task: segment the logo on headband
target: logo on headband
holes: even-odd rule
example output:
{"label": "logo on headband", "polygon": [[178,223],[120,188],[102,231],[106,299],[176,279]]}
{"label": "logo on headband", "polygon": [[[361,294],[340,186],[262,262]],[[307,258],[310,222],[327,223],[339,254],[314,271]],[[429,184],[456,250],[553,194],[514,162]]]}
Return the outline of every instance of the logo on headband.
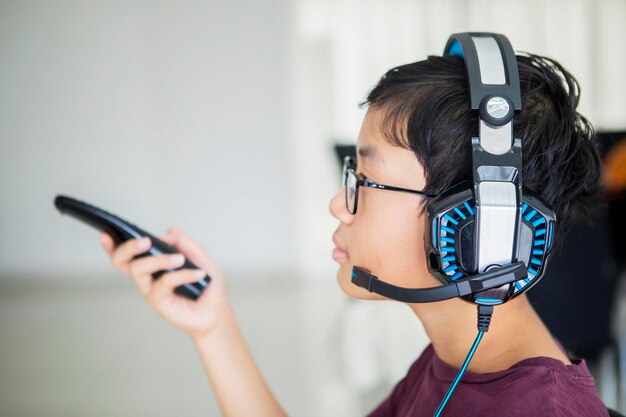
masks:
{"label": "logo on headband", "polygon": [[508,102],[504,98],[496,96],[491,98],[488,100],[486,108],[489,115],[497,119],[501,119],[506,116],[509,112],[510,107]]}

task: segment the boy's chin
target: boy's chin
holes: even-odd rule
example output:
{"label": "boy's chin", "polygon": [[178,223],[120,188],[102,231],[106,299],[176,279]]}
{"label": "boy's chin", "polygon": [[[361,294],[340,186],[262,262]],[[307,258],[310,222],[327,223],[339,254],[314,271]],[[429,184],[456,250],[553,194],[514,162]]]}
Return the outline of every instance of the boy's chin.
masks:
{"label": "boy's chin", "polygon": [[370,300],[376,300],[387,299],[375,293],[370,292],[365,289],[358,286],[352,283],[351,279],[352,269],[352,265],[348,263],[344,263],[337,273],[337,281],[342,291],[347,295],[353,298],[359,299]]}

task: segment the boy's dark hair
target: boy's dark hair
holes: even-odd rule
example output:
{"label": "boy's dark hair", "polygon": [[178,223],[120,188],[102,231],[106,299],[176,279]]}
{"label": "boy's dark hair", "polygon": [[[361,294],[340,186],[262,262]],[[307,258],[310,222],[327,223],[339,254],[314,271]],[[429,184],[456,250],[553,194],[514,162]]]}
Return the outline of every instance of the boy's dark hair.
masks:
{"label": "boy's dark hair", "polygon": [[[517,55],[522,103],[522,111],[513,118],[514,137],[522,139],[523,162],[522,179],[524,187],[544,200],[556,212],[557,224],[554,246],[556,251],[566,233],[574,223],[591,218],[601,198],[601,161],[594,129],[588,120],[576,111],[579,100],[580,88],[575,78],[557,62],[549,58],[531,54]],[[459,181],[472,178],[471,136],[478,136],[478,116],[469,112],[469,95],[465,64],[462,58],[455,56],[429,56],[428,59],[392,68],[386,72],[360,105],[382,110],[381,133],[390,144],[412,150],[425,171],[426,182],[425,191],[439,192]]]}

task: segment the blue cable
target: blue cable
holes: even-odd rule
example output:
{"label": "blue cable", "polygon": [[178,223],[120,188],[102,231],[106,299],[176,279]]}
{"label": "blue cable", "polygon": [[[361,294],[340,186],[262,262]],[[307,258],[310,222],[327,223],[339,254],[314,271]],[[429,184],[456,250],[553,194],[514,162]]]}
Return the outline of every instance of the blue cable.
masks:
{"label": "blue cable", "polygon": [[470,362],[478,345],[483,337],[484,331],[479,331],[473,344],[461,367],[438,408],[434,416],[435,417],[439,417],[443,411],[448,401]]}

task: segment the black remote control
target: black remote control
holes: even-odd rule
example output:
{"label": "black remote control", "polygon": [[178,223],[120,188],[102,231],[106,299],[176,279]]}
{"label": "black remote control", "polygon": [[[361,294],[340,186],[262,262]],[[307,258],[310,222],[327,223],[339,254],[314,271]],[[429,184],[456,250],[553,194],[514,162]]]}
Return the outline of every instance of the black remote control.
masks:
{"label": "black remote control", "polygon": [[[54,204],[62,214],[67,214],[92,226],[101,231],[109,234],[117,244],[128,240],[146,236],[150,239],[152,245],[149,250],[133,258],[155,255],[177,253],[177,250],[146,231],[114,215],[96,207],[68,196],[57,195]],[[174,290],[178,294],[196,300],[207,286],[211,279],[208,274],[202,279],[193,283],[180,285]],[[156,279],[168,272],[183,269],[199,269],[193,263],[185,258],[185,263],[177,268],[158,271],[151,275]]]}

